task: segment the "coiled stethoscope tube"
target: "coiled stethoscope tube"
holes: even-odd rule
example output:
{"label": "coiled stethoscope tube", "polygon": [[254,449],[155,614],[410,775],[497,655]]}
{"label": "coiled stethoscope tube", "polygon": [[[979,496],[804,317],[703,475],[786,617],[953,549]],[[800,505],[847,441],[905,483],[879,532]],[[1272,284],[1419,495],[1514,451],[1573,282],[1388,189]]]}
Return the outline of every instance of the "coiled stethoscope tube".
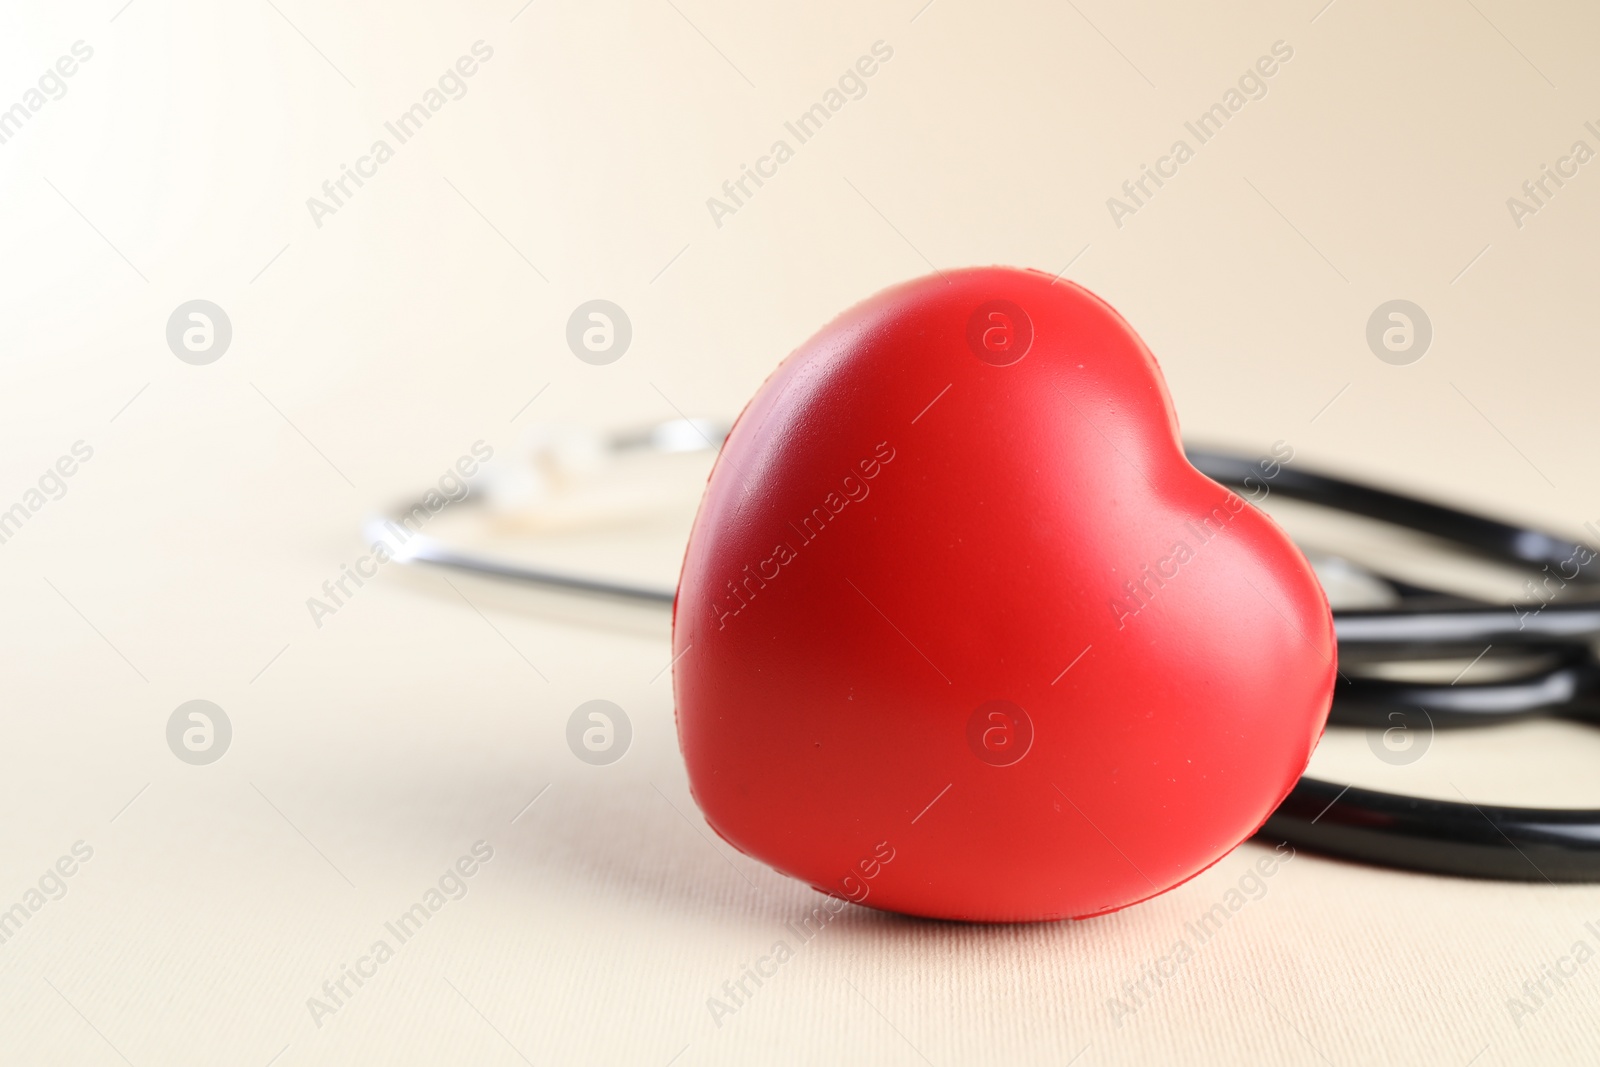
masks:
{"label": "coiled stethoscope tube", "polygon": [[[1392,661],[1454,655],[1472,657],[1491,645],[1547,655],[1548,665],[1509,680],[1444,685],[1339,675],[1329,722],[1376,728],[1421,711],[1435,728],[1506,722],[1536,714],[1593,719],[1600,710],[1600,671],[1588,642],[1600,633],[1600,561],[1588,546],[1546,533],[1327,475],[1284,468],[1273,478],[1273,493],[1400,526],[1447,541],[1482,559],[1545,571],[1556,567],[1559,583],[1591,594],[1585,598],[1553,601],[1522,611],[1377,575],[1400,601],[1393,608],[1334,611],[1340,663]],[[1260,831],[1263,837],[1343,858],[1411,870],[1495,879],[1558,882],[1600,882],[1600,810],[1519,808],[1417,798],[1303,778]],[[1243,486],[1261,474],[1250,460],[1211,451],[1189,450],[1189,459],[1201,472],[1226,485]]]}
{"label": "coiled stethoscope tube", "polygon": [[[1600,667],[1590,643],[1600,636],[1600,559],[1590,547],[1558,536],[1340,478],[1279,465],[1271,476],[1271,492],[1319,506],[1373,519],[1441,539],[1482,560],[1557,574],[1563,595],[1525,611],[1422,586],[1366,569],[1393,594],[1393,606],[1333,611],[1339,662],[1345,666],[1478,656],[1492,646],[1543,659],[1543,665],[1509,679],[1443,684],[1339,673],[1329,723],[1370,728],[1391,727],[1396,720],[1446,729],[1552,715],[1600,722]],[[1448,875],[1555,883],[1600,881],[1600,810],[1521,808],[1429,799],[1376,791],[1304,777],[1258,832],[1263,839],[1370,864]],[[536,567],[450,546],[418,532],[394,552],[400,561],[430,563],[573,593],[671,607],[675,590]],[[709,448],[717,448],[728,427],[701,420],[677,420],[645,431],[616,435],[605,442],[614,452],[655,447],[661,451],[686,452],[689,430]],[[1219,483],[1249,490],[1264,477],[1256,459],[1216,451],[1188,448],[1189,462]],[[393,520],[378,515],[367,522],[368,536],[392,541]],[[1566,586],[1588,596],[1566,597]]]}

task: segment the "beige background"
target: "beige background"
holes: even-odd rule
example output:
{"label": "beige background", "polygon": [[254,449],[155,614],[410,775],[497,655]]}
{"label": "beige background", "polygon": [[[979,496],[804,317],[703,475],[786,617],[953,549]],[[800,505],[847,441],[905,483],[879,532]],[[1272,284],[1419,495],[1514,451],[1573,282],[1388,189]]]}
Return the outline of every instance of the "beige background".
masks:
{"label": "beige background", "polygon": [[[1155,902],[1088,923],[988,929],[918,922],[853,908],[718,1027],[705,1002],[819,898],[710,839],[687,793],[673,732],[665,613],[611,609],[392,566],[318,630],[304,602],[363,549],[357,526],[369,509],[430,482],[479,438],[508,455],[533,424],[629,425],[674,413],[732,416],[778,359],[841,308],[886,284],[939,267],[998,262],[1066,271],[1120,308],[1161,359],[1188,439],[1256,450],[1287,440],[1301,461],[1578,532],[1600,516],[1593,413],[1600,382],[1593,303],[1600,163],[1591,163],[1519,230],[1504,202],[1600,119],[1594,7],[1484,0],[1214,4],[827,3],[766,10],[714,0],[420,5],[103,0],[0,10],[0,108],[80,39],[95,56],[0,152],[0,508],[81,438],[95,456],[0,552],[5,737],[0,758],[0,908],[82,839],[94,856],[0,953],[0,1062],[21,1064],[674,1063],[1555,1063],[1599,1060],[1600,962],[1591,961],[1518,1027],[1505,1002],[1600,924],[1600,889],[1447,881],[1300,857],[1120,1027],[1107,1006],[1263,853],[1255,845]],[[1554,724],[1437,737],[1424,760],[1390,768],[1358,733],[1331,733],[1314,759],[1322,776],[1479,801],[1600,805],[1600,734]],[[1119,230],[1104,203],[1280,39],[1295,55],[1237,117]],[[315,227],[304,203],[480,38],[494,57],[340,212]],[[305,1003],[480,838],[495,858],[338,1013],[315,1024]],[[880,39],[895,56],[743,209],[716,228],[704,203]],[[628,709],[634,748],[608,769],[579,764],[563,742],[569,712],[597,696]],[[633,348],[608,368],[580,364],[561,336],[570,310],[597,295],[628,309]],[[1370,311],[1397,296],[1425,307],[1437,337],[1416,365],[1381,364],[1362,340]],[[162,333],[173,307],[201,296],[227,309],[233,347],[206,368],[175,360]],[[224,706],[236,733],[221,762],[192,768],[166,749],[167,716],[193,697]],[[620,540],[569,543],[563,551],[671,580],[683,513]]]}

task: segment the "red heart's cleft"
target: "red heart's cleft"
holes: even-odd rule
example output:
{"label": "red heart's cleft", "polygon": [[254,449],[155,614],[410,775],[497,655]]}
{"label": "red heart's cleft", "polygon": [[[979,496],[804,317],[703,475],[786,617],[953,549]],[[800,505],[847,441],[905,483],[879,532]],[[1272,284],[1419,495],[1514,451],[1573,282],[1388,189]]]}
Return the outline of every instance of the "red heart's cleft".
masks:
{"label": "red heart's cleft", "polygon": [[1118,909],[1176,886],[1217,861],[1254,832],[1297,781],[1325,724],[1335,672],[1332,615],[1309,565],[1276,524],[1188,464],[1156,360],[1114,310],[1084,289],[1037,272],[989,267],[924,278],[885,291],[840,316],[783,362],[741,414],[714,468],[689,541],[673,620],[677,725],[693,793],[711,825],[734,847],[826,892],[886,910],[939,918],[1003,922],[1082,917]]}

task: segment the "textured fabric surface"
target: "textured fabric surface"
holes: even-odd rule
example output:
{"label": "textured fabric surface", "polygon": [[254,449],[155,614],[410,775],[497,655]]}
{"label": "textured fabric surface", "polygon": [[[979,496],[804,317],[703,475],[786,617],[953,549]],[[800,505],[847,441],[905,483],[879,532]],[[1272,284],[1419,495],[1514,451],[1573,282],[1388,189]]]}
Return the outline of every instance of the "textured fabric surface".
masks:
{"label": "textured fabric surface", "polygon": [[[1585,5],[1254,3],[1231,6],[931,2],[757,6],[702,0],[602,5],[111,2],[0,9],[0,109],[21,103],[0,147],[0,507],[23,507],[0,546],[5,734],[0,763],[0,1064],[464,1064],[1550,1064],[1600,1061],[1600,888],[1424,878],[1250,846],[1151,903],[1089,922],[991,928],[913,921],[850,906],[805,940],[795,932],[824,900],[717,841],[692,805],[675,740],[665,611],[601,605],[388,563],[334,605],[323,590],[368,551],[359,523],[374,509],[440,482],[477,441],[509,456],[534,426],[630,426],[683,414],[731,417],[782,355],[853,300],[936,265],[1002,262],[1064,271],[1117,306],[1160,358],[1188,439],[1259,452],[1286,441],[1300,462],[1503,512],[1576,536],[1600,515],[1594,448],[1594,239],[1600,221],[1600,164],[1573,162],[1575,140],[1600,149],[1595,10]],[[1600,733],[1541,723],[1433,737],[1419,760],[1385,763],[1360,731],[1330,732],[1313,761],[1321,777],[1454,799],[1600,806]],[[649,524],[554,542],[549,559],[671,583],[692,501]],[[576,359],[564,333],[573,308],[600,297],[627,309],[632,346],[609,366]],[[1399,298],[1427,309],[1432,347],[1409,366],[1379,360],[1365,337],[1374,308]],[[573,709],[600,698],[626,709],[633,739],[620,762],[589,766],[567,744]],[[209,366],[176,359],[164,330],[175,308],[201,298],[226,310],[232,342]],[[191,699],[222,707],[233,735],[216,763],[183,762],[168,722]],[[818,102],[830,116],[802,141],[787,129]],[[893,53],[868,76],[843,79],[881,40]],[[1188,129],[1217,103],[1229,117],[1202,139]],[[1251,80],[1279,41],[1294,53]]]}

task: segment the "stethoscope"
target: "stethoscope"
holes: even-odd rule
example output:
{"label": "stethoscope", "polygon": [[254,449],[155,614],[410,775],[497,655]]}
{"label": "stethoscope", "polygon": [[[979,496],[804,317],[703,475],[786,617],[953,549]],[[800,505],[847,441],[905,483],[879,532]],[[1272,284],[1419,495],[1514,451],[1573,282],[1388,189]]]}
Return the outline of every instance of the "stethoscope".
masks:
{"label": "stethoscope", "polygon": [[[1314,505],[1379,521],[1439,539],[1480,560],[1534,571],[1533,599],[1523,605],[1498,604],[1420,585],[1342,559],[1326,560],[1383,592],[1387,606],[1333,610],[1340,670],[1329,723],[1398,732],[1505,723],[1534,716],[1600,718],[1600,668],[1592,643],[1600,634],[1600,557],[1588,546],[1549,534],[1295,466],[1275,468],[1270,491]],[[1551,883],[1600,881],[1600,810],[1505,807],[1406,796],[1304,777],[1258,832],[1262,838],[1349,860],[1430,873]],[[367,520],[367,536],[390,542],[397,561],[438,565],[571,593],[671,608],[674,589],[541,567],[459,546],[419,530],[398,546],[389,533],[408,507]],[[718,449],[729,427],[715,421],[679,419],[636,431],[593,437],[590,448],[609,455],[679,453]],[[1492,648],[1513,652],[1537,664],[1509,678],[1442,683],[1369,676],[1361,668],[1447,658],[1478,660]],[[1248,490],[1261,483],[1261,467],[1249,457],[1189,448],[1189,462],[1216,482]],[[474,486],[460,503],[482,502],[484,494]]]}

